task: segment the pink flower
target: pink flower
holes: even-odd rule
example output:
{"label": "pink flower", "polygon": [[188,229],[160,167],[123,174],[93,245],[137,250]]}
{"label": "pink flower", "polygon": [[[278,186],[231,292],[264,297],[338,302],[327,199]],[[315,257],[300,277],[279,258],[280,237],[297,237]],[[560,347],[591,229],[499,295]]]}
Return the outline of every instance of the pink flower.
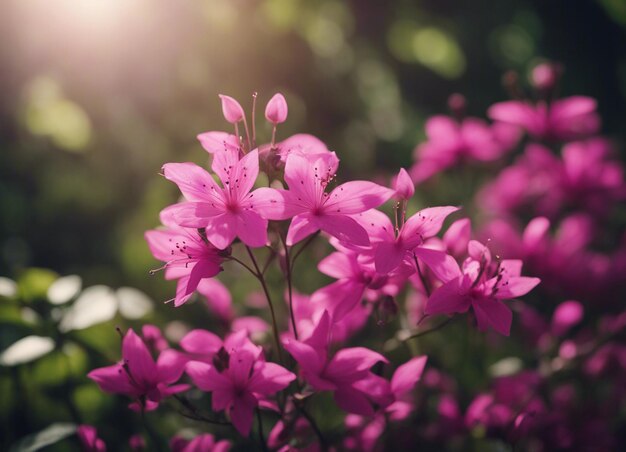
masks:
{"label": "pink flower", "polygon": [[215,315],[220,319],[226,322],[231,322],[235,315],[232,303],[232,298],[229,290],[222,282],[214,278],[212,279],[202,279],[195,290],[206,298],[206,305],[210,312]]}
{"label": "pink flower", "polygon": [[475,118],[468,118],[459,123],[452,118],[440,115],[430,118],[426,123],[426,133],[428,141],[420,145],[415,149],[414,154],[417,162],[410,171],[412,177],[415,183],[423,182],[438,173],[449,168],[465,159],[487,162],[498,159],[510,150],[517,141],[519,133],[509,125],[503,124],[488,125],[485,121]]}
{"label": "pink flower", "polygon": [[596,112],[596,101],[590,97],[578,96],[573,96],[553,101],[549,105],[542,101],[538,102],[534,105],[524,101],[507,101],[494,104],[488,109],[488,114],[491,119],[520,127],[525,130],[532,136],[539,139],[567,141],[586,137],[594,134],[599,130],[600,120]]}
{"label": "pink flower", "polygon": [[509,336],[512,319],[511,310],[501,301],[525,295],[541,281],[537,278],[521,277],[522,260],[502,260],[494,267],[491,261],[491,255],[488,249],[478,241],[470,241],[468,248],[469,256],[460,269],[455,260],[436,250],[422,250],[419,256],[443,282],[443,285],[434,291],[428,300],[425,311],[428,315],[466,312],[471,306],[476,316],[479,329],[483,331],[490,327],[499,333]]}
{"label": "pink flower", "polygon": [[558,337],[563,336],[568,331],[582,320],[584,316],[584,310],[582,304],[577,301],[570,300],[562,303],[557,307],[553,314],[551,329],[553,334]]}
{"label": "pink flower", "polygon": [[196,361],[189,362],[185,370],[199,389],[212,393],[212,407],[214,411],[226,410],[235,428],[244,436],[248,436],[250,432],[255,408],[268,397],[285,388],[295,379],[295,375],[277,364],[266,362],[262,359],[261,351],[254,352],[244,346],[228,351],[223,360],[219,360],[219,365]]}
{"label": "pink flower", "polygon": [[85,452],[106,452],[106,445],[102,439],[98,438],[97,433],[97,429],[93,426],[84,424],[78,426],[77,430],[77,434],[79,438],[81,445],[81,449]]}
{"label": "pink flower", "polygon": [[233,98],[229,96],[219,94],[222,104],[222,108],[223,114],[226,120],[230,123],[234,124],[239,122],[243,120],[245,115],[243,109],[239,103]]}
{"label": "pink flower", "polygon": [[341,321],[351,314],[368,290],[377,296],[386,295],[396,295],[400,286],[408,277],[413,270],[413,266],[405,266],[399,267],[388,273],[383,274],[376,271],[371,258],[364,253],[355,252],[348,250],[344,250],[330,254],[317,265],[320,272],[339,280],[329,285],[321,288],[311,295],[311,301],[315,306],[323,305],[330,312],[333,323]]}
{"label": "pink flower", "polygon": [[229,151],[222,152],[214,156],[213,168],[220,178],[224,188],[219,187],[209,173],[193,163],[171,163],[164,165],[163,171],[166,178],[176,183],[188,201],[170,206],[166,210],[179,225],[188,228],[206,228],[206,237],[217,248],[225,250],[237,236],[246,244],[252,247],[261,247],[267,243],[267,218],[275,216],[282,211],[282,200],[274,189],[262,188],[250,192],[258,175],[258,151],[254,150],[237,161],[236,154]]}
{"label": "pink flower", "polygon": [[412,359],[399,367],[394,373],[391,382],[377,376],[370,377],[369,382],[370,386],[364,386],[373,394],[377,392],[380,394],[381,408],[373,418],[354,414],[347,415],[345,421],[350,436],[344,444],[351,450],[364,450],[368,451],[375,450],[375,446],[383,433],[389,420],[400,421],[407,418],[412,411],[414,407],[410,393],[416,384],[420,380],[427,360],[427,356],[420,356]]}
{"label": "pink flower", "polygon": [[170,395],[187,390],[190,386],[186,384],[171,385],[180,379],[184,368],[185,358],[179,353],[170,349],[164,351],[159,354],[156,364],[142,339],[130,328],[124,337],[122,347],[122,362],[114,365],[93,370],[88,374],[89,378],[96,382],[103,392],[123,394],[136,399],[129,407],[134,410],[153,410],[157,408],[161,400]]}
{"label": "pink flower", "polygon": [[361,347],[340,349],[330,360],[328,356],[328,347],[330,342],[331,322],[329,314],[325,312],[314,331],[309,338],[303,341],[285,340],[284,345],[300,366],[302,376],[314,389],[319,391],[328,390],[333,391],[335,400],[339,407],[348,412],[363,415],[371,415],[375,413],[371,403],[381,404],[381,399],[389,395],[384,391],[372,390],[374,386],[378,386],[378,379],[373,384],[371,379],[377,377],[370,372],[370,368],[378,362],[388,362],[385,357],[371,350]]}
{"label": "pink flower", "polygon": [[351,181],[338,186],[329,193],[325,191],[335,175],[339,161],[334,153],[326,153],[304,156],[292,153],[287,156],[285,171],[285,180],[289,187],[289,191],[283,190],[279,191],[284,199],[284,210],[281,214],[270,216],[271,219],[284,219],[293,217],[287,236],[287,244],[291,246],[319,230],[355,245],[369,245],[369,239],[365,230],[350,216],[381,205],[393,195],[393,191],[389,189],[368,181]]}
{"label": "pink flower", "polygon": [[169,444],[172,452],[227,452],[230,448],[230,441],[224,440],[216,441],[212,434],[205,433],[197,436],[191,440],[187,440],[179,436],[175,436],[171,439]]}
{"label": "pink flower", "polygon": [[135,434],[129,438],[129,446],[132,452],[141,452],[146,450],[146,443],[143,437],[139,434]]}
{"label": "pink flower", "polygon": [[222,258],[218,249],[211,244],[205,241],[198,231],[179,227],[173,221],[170,214],[172,210],[162,212],[161,217],[162,222],[168,228],[146,231],[145,238],[154,257],[164,262],[165,278],[169,280],[178,279],[176,294],[173,302],[177,307],[185,303],[196,290],[202,279],[213,277],[222,270],[221,266]]}
{"label": "pink flower", "polygon": [[396,268],[406,259],[412,260],[414,252],[424,244],[425,239],[432,237],[438,233],[448,215],[458,210],[458,207],[447,206],[423,209],[412,216],[404,223],[396,234],[395,229],[387,218],[378,225],[381,241],[377,244],[375,258],[376,271],[382,274],[386,274]]}
{"label": "pink flower", "polygon": [[288,108],[287,103],[284,97],[281,93],[276,93],[270,100],[267,104],[265,111],[265,118],[270,122],[275,125],[285,122],[288,112]]}

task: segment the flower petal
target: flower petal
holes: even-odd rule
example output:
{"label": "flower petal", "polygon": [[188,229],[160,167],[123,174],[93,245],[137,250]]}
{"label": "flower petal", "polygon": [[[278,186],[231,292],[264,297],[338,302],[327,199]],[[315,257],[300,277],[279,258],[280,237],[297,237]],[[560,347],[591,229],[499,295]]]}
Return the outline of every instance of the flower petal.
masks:
{"label": "flower petal", "polygon": [[207,202],[220,200],[221,189],[218,187],[213,178],[208,172],[199,166],[193,163],[188,162],[186,163],[168,163],[163,166],[162,170],[165,177],[176,184],[188,201],[202,201]]}
{"label": "flower petal", "polygon": [[366,181],[351,181],[338,186],[329,194],[323,206],[324,212],[330,213],[353,214],[359,213],[379,206],[385,202],[393,196],[394,191],[390,189],[374,183]]}

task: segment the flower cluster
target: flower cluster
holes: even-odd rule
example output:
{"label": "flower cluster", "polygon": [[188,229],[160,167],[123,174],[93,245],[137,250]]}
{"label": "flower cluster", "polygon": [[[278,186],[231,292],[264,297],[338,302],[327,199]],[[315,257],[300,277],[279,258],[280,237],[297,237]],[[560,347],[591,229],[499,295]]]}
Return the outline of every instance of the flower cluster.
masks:
{"label": "flower cluster", "polygon": [[[173,303],[176,308],[204,296],[221,329],[193,329],[180,336],[173,347],[154,326],[143,328],[143,340],[130,329],[123,335],[122,362],[89,373],[102,390],[131,397],[133,410],[154,411],[167,397],[186,417],[205,424],[231,425],[244,443],[255,431],[264,450],[379,450],[385,435],[400,447],[414,445],[418,437],[441,444],[472,431],[513,443],[531,438],[546,447],[568,447],[590,432],[612,433],[595,425],[585,432],[572,428],[573,385],[549,386],[551,375],[582,368],[587,375],[609,373],[610,362],[618,360],[621,367],[615,378],[624,375],[624,347],[612,341],[626,322],[612,322],[601,341],[591,329],[577,329],[587,311],[583,294],[607,289],[614,297],[623,295],[626,247],[609,255],[593,248],[614,208],[626,195],[621,165],[612,156],[606,140],[592,137],[600,127],[593,99],[577,96],[556,101],[552,95],[559,78],[555,66],[543,65],[532,74],[538,101],[516,100],[493,105],[487,114],[495,122],[463,117],[466,102],[458,95],[450,99],[454,117],[436,116],[426,122],[427,141],[417,146],[413,168],[400,170],[387,186],[364,180],[340,181],[339,156],[315,137],[301,133],[277,142],[277,128],[289,115],[285,98],[277,93],[266,105],[265,116],[272,130],[270,143],[257,144],[256,127],[235,98],[220,95],[224,117],[235,132],[211,131],[197,135],[211,162],[209,171],[193,163],[166,163],[161,174],[178,187],[183,199],[160,212],[162,227],[145,233],[153,257],[163,262],[164,278],[178,281]],[[445,369],[446,357],[423,355],[417,339],[442,328],[463,317],[468,329],[496,344],[511,334],[533,344],[540,366],[522,369],[521,360],[497,363],[488,391],[466,395]],[[471,161],[490,166],[505,162],[521,140],[528,140],[523,154],[478,190],[474,201],[484,220],[474,227],[458,205],[416,208],[415,185],[434,179],[437,174],[466,168]],[[236,316],[243,308],[216,276],[239,265],[259,282],[266,316]],[[316,268],[328,282],[307,294],[295,290],[301,282],[294,268],[297,257],[314,248],[320,258]],[[192,439],[172,438],[172,450],[225,450],[230,444],[206,432]],[[340,425],[331,426],[320,417],[319,404],[340,414]],[[512,302],[534,290],[541,280],[545,282],[533,294],[538,303]],[[86,430],[90,447],[101,450],[94,431]],[[551,324],[542,319],[558,304]],[[275,303],[276,293],[284,293],[285,305]],[[263,421],[273,421],[272,431],[264,432]],[[550,149],[566,141],[559,155]],[[428,406],[436,408],[436,417],[428,416]],[[522,276],[524,265],[532,276]],[[279,278],[285,285],[273,288]]]}

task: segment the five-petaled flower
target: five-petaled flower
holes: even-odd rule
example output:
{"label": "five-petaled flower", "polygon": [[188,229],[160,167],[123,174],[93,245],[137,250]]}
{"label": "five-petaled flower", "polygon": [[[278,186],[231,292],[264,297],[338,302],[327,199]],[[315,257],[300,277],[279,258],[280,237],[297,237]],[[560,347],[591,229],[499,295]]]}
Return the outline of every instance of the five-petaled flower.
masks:
{"label": "five-petaled flower", "polygon": [[124,337],[122,347],[122,361],[114,365],[92,370],[88,375],[105,392],[126,395],[136,400],[128,406],[135,411],[143,410],[148,411],[156,409],[162,399],[173,394],[187,390],[190,386],[186,384],[175,384],[180,378],[183,372],[186,359],[182,354],[171,349],[167,349],[160,353],[156,362],[155,362],[144,342],[131,328]]}

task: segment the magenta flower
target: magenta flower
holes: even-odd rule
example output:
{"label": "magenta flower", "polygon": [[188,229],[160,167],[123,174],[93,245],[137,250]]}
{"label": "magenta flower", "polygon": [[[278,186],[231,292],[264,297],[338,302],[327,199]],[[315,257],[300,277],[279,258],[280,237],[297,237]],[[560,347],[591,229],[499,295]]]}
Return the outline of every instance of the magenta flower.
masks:
{"label": "magenta flower", "polygon": [[216,441],[213,435],[207,433],[196,436],[191,441],[179,436],[174,436],[170,441],[169,445],[172,452],[226,452],[230,450],[230,441],[224,440]]}
{"label": "magenta flower", "polygon": [[265,399],[288,386],[297,376],[275,363],[266,362],[259,356],[244,348],[231,350],[225,363],[225,368],[220,369],[214,364],[196,361],[189,362],[185,370],[199,389],[212,393],[212,407],[214,411],[226,410],[235,428],[244,436],[248,436],[250,432],[255,408]]}
{"label": "magenta flower", "polygon": [[314,389],[319,391],[328,390],[333,391],[335,400],[341,409],[351,413],[366,415],[375,414],[371,403],[380,402],[377,392],[385,391],[371,391],[370,377],[376,377],[370,371],[371,367],[378,362],[388,362],[385,357],[371,350],[361,347],[340,349],[330,360],[328,356],[328,349],[330,341],[331,327],[330,315],[326,311],[314,331],[309,338],[303,341],[285,340],[283,345],[299,364],[302,376]]}
{"label": "magenta flower", "polygon": [[156,364],[144,342],[131,328],[130,328],[124,337],[122,347],[122,361],[114,365],[93,370],[87,376],[99,385],[101,390],[108,393],[114,393],[126,395],[136,400],[129,407],[134,410],[155,410],[162,399],[173,394],[187,390],[190,386],[186,384],[173,385],[182,375],[186,360],[182,354],[170,349],[160,352]]}
{"label": "magenta flower", "polygon": [[262,188],[250,192],[258,175],[258,151],[254,150],[237,162],[236,154],[229,151],[214,154],[213,168],[221,180],[224,188],[219,187],[209,173],[193,163],[171,163],[164,165],[163,171],[166,178],[176,183],[188,201],[171,206],[166,210],[180,226],[191,228],[206,228],[206,237],[217,249],[226,249],[237,236],[247,245],[254,247],[264,246],[267,242],[267,218],[279,215],[282,211],[282,199],[274,189]]}
{"label": "magenta flower", "polygon": [[459,209],[458,207],[447,206],[423,209],[412,216],[402,225],[397,233],[388,218],[381,218],[381,222],[373,227],[378,229],[378,237],[381,241],[376,245],[375,264],[377,272],[385,274],[395,269],[406,259],[413,260],[413,254],[424,242],[428,238],[435,236],[440,230],[446,217]]}
{"label": "magenta flower", "polygon": [[600,120],[596,110],[596,101],[590,97],[580,96],[573,96],[553,101],[547,105],[543,100],[534,105],[525,101],[507,101],[494,104],[488,109],[488,114],[491,119],[520,127],[525,130],[532,136],[539,139],[567,141],[587,137],[596,133],[600,125]]}
{"label": "magenta flower", "polygon": [[319,289],[311,295],[311,303],[317,306],[321,305],[328,309],[334,323],[344,320],[348,314],[352,313],[354,309],[363,298],[368,290],[377,295],[396,295],[400,286],[409,277],[413,270],[413,266],[405,266],[399,267],[388,273],[382,274],[377,272],[370,256],[364,253],[353,252],[349,250],[342,250],[331,254],[322,260],[318,265],[319,271],[338,280]]}
{"label": "magenta flower", "polygon": [[81,450],[85,452],[106,452],[106,445],[102,439],[98,438],[97,433],[96,427],[89,425],[83,424],[78,426],[77,430],[77,434],[79,438],[81,445]]}
{"label": "magenta flower", "polygon": [[490,327],[501,334],[509,336],[512,319],[512,311],[501,301],[519,297],[529,292],[541,281],[537,278],[521,277],[522,260],[501,260],[494,268],[492,264],[490,251],[478,241],[470,241],[468,247],[469,257],[460,269],[455,260],[441,252],[433,250],[423,250],[418,257],[443,281],[443,285],[434,291],[428,300],[425,310],[426,315],[462,313],[472,307],[480,330],[485,331]]}
{"label": "magenta flower", "polygon": [[351,181],[338,186],[329,193],[325,191],[334,178],[339,162],[335,153],[325,153],[306,156],[290,153],[287,158],[285,169],[285,180],[289,187],[289,191],[279,190],[284,199],[284,211],[278,215],[278,209],[269,219],[285,219],[293,217],[287,236],[287,244],[291,246],[319,230],[323,231],[341,240],[357,245],[369,245],[369,239],[366,231],[350,216],[379,206],[390,198],[394,191],[368,181]]}
{"label": "magenta flower", "polygon": [[147,231],[144,236],[154,257],[164,262],[165,278],[169,280],[178,279],[176,294],[174,301],[176,307],[185,303],[196,290],[202,279],[213,277],[222,270],[221,266],[222,258],[218,249],[205,241],[198,231],[180,227],[174,223],[171,217],[172,210],[166,209],[161,215],[161,220],[167,228]]}
{"label": "magenta flower", "polygon": [[429,119],[425,125],[428,141],[418,146],[414,152],[417,163],[411,169],[411,175],[415,183],[423,182],[438,173],[449,168],[465,159],[486,162],[498,159],[514,146],[520,136],[517,130],[507,124],[499,124],[489,125],[485,122],[476,118],[466,118],[461,123],[450,117],[439,115]]}

